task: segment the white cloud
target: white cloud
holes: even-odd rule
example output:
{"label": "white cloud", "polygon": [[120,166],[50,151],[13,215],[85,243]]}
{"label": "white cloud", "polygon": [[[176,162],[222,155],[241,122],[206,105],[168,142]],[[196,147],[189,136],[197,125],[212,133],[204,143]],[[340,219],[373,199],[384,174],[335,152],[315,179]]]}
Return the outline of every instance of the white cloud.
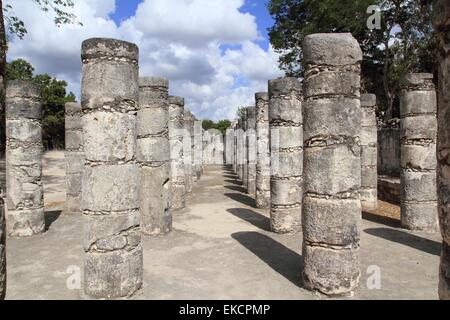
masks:
{"label": "white cloud", "polygon": [[135,27],[144,33],[147,38],[155,37],[170,42],[176,42],[189,45],[203,45],[213,41],[219,41],[223,43],[235,43],[249,39],[253,39],[257,38],[257,28],[255,17],[249,14],[240,13],[239,8],[244,4],[244,0],[151,0],[147,0],[140,4],[137,10],[134,20]]}
{"label": "white cloud", "polygon": [[[107,37],[121,39],[137,43],[140,49],[140,76],[162,76],[170,79],[170,94],[186,97],[187,104],[198,118],[210,118],[214,120],[225,118],[233,119],[238,106],[254,104],[254,92],[267,90],[267,80],[283,75],[277,67],[277,56],[272,49],[265,51],[254,42],[258,37],[255,17],[239,12],[244,0],[146,0],[140,4],[134,16],[124,21],[118,26],[107,16],[115,10],[115,0],[77,0],[74,11],[84,26],[65,26],[55,28],[51,16],[37,11],[28,0],[7,0],[14,6],[14,10],[24,21],[29,32],[24,40],[14,39],[10,44],[8,59],[24,58],[34,65],[38,73],[46,72],[69,82],[69,89],[79,95],[80,85],[80,50],[82,41],[91,37]],[[232,44],[233,49],[223,49],[226,44]]]}

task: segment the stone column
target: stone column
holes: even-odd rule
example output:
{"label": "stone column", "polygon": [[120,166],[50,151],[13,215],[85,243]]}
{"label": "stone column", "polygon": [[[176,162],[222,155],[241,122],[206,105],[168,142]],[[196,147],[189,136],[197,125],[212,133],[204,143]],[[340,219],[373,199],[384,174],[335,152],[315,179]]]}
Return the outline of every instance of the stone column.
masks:
{"label": "stone column", "polygon": [[175,97],[171,96],[169,99],[169,122],[168,126],[169,130],[170,158],[170,187],[169,189],[170,209],[181,209],[185,207],[186,193],[185,176],[185,172],[183,154],[183,142],[184,120],[184,99],[180,97]]}
{"label": "stone column", "polygon": [[169,206],[170,166],[170,150],[168,124],[169,115],[168,112],[169,107],[168,92],[168,79],[153,77],[145,77],[139,79],[139,111],[137,117],[137,156],[140,166],[140,205],[142,224],[142,230],[143,234],[152,236],[168,234],[172,228],[172,215]]}
{"label": "stone column", "polygon": [[238,128],[237,123],[235,120],[233,127],[233,165],[233,171],[236,175],[237,173],[237,132]]}
{"label": "stone column", "polygon": [[82,83],[81,96],[83,115],[83,132],[85,159],[82,182],[82,206],[84,225],[84,246],[85,254],[84,277],[84,289],[87,295],[96,298],[114,298],[129,297],[142,287],[143,275],[143,256],[141,244],[138,183],[139,179],[139,169],[136,163],[136,114],[138,107],[138,47],[134,44],[113,39],[93,38],[82,42]]}
{"label": "stone column", "polygon": [[231,126],[226,130],[225,139],[225,165],[230,166],[228,165],[233,165],[234,159],[234,130]]}
{"label": "stone column", "polygon": [[71,214],[81,214],[81,202],[82,176],[84,164],[83,138],[82,107],[77,103],[66,103],[65,108],[65,152],[66,174],[66,213]]}
{"label": "stone column", "polygon": [[191,139],[191,178],[193,182],[197,182],[197,177],[195,163],[195,133],[194,131],[196,118],[190,111],[189,133],[190,131]]}
{"label": "stone column", "polygon": [[6,279],[7,275],[6,270],[7,266],[6,261],[6,227],[5,214],[3,198],[3,193],[0,199],[1,204],[0,207],[0,300],[4,299],[6,295]]}
{"label": "stone column", "polygon": [[360,190],[361,184],[361,166],[359,137],[361,132],[360,81],[360,64],[362,60],[362,53],[358,42],[349,34],[313,34],[305,38],[303,46],[305,72],[304,87],[305,145],[304,166],[305,195],[303,205],[303,252],[304,264],[303,279],[305,288],[329,295],[342,295],[351,294],[359,284],[360,273],[359,260],[359,249],[361,214]]}
{"label": "stone column", "polygon": [[43,151],[41,117],[42,108],[39,87],[31,82],[27,81],[10,81],[6,89],[6,167],[7,215],[6,219],[8,235],[15,237],[25,237],[45,232],[44,205],[44,197],[42,179],[42,159]]}
{"label": "stone column", "polygon": [[184,130],[183,145],[183,149],[185,172],[185,176],[186,192],[191,194],[193,185],[192,172],[192,144],[191,140],[192,138],[190,130],[191,126],[190,124],[191,120],[191,114],[189,109],[185,107],[184,110]]}
{"label": "stone column", "polygon": [[248,108],[249,107],[245,108],[245,115],[244,115],[242,124],[243,128],[243,137],[242,164],[242,183],[245,189],[248,190],[248,150],[247,137],[248,121],[247,123],[248,117]]}
{"label": "stone column", "polygon": [[236,158],[237,164],[237,174],[240,181],[243,181],[243,158],[244,138],[244,134],[242,122],[243,122],[242,118],[241,117],[238,121],[238,126],[236,134],[236,138],[237,148],[236,146],[237,152],[237,160]]}
{"label": "stone column", "polygon": [[301,227],[303,188],[303,127],[302,104],[302,83],[295,78],[287,77],[269,81],[269,114],[271,162],[271,178],[270,182],[271,198],[270,222],[273,233],[290,234],[300,231]]}
{"label": "stone column", "polygon": [[401,133],[401,222],[403,227],[407,229],[434,232],[438,232],[438,214],[437,207],[436,170],[437,164],[436,153],[437,121],[436,117],[437,107],[436,93],[433,82],[433,74],[408,74],[402,80],[402,90],[400,98]]}
{"label": "stone column", "polygon": [[438,167],[438,191],[439,211],[440,227],[443,238],[443,247],[441,256],[440,271],[439,294],[440,299],[446,300],[450,300],[450,173],[450,122],[448,121],[450,113],[450,39],[448,35],[450,31],[450,3],[446,0],[436,0],[434,3],[434,27],[437,35],[438,43],[438,72],[439,76],[438,99],[439,103],[438,110],[438,143],[437,147]]}
{"label": "stone column", "polygon": [[255,196],[256,192],[256,130],[255,132],[256,126],[256,111],[255,107],[249,107],[247,110],[247,141],[246,139],[247,147],[247,193],[250,195]]}
{"label": "stone column", "polygon": [[256,208],[270,208],[270,159],[269,136],[269,118],[268,99],[269,101],[268,93],[264,93],[256,93],[255,97],[256,103],[256,125],[257,147],[256,181]]}
{"label": "stone column", "polygon": [[373,210],[377,208],[378,204],[378,200],[377,187],[378,183],[377,168],[377,148],[378,132],[376,114],[376,96],[373,94],[361,94],[361,105],[362,115],[360,140],[361,148],[361,203],[363,208]]}
{"label": "stone column", "polygon": [[202,125],[202,121],[198,120],[197,119],[194,123],[194,156],[195,172],[197,180],[198,181],[201,179],[203,162],[203,148]]}

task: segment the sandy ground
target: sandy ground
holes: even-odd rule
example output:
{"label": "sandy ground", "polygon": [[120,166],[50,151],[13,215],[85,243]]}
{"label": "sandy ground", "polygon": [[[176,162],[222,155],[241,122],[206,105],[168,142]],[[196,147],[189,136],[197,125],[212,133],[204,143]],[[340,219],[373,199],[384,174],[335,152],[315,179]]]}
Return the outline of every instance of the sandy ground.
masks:
{"label": "sandy ground", "polygon": [[[253,199],[246,195],[235,175],[225,167],[207,167],[201,181],[197,182],[188,200],[186,209],[174,212],[174,231],[168,236],[143,238],[144,258],[144,286],[135,299],[322,299],[326,298],[302,289],[300,278],[302,260],[301,255],[301,234],[290,236],[275,235],[269,232],[268,210],[255,210]],[[83,299],[82,278],[83,254],[82,243],[83,226],[81,216],[64,215],[64,157],[62,152],[46,153],[44,164],[45,201],[47,212],[47,233],[38,236],[22,239],[8,239],[8,284],[7,299]],[[361,284],[353,299],[437,299],[439,255],[441,248],[439,235],[407,232],[398,228],[398,207],[385,203],[380,203],[379,211],[363,213],[363,230],[361,236]],[[369,290],[367,283],[371,283],[373,266],[380,271],[381,288]]]}

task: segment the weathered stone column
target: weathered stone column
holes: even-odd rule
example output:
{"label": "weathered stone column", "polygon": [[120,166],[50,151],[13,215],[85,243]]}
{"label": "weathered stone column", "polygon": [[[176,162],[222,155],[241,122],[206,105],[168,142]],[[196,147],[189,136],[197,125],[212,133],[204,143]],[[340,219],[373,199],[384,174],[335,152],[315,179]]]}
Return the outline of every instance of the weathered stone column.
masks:
{"label": "weathered stone column", "polygon": [[400,98],[401,133],[401,222],[403,227],[407,229],[434,232],[438,232],[438,223],[436,173],[437,162],[436,155],[437,121],[436,117],[437,107],[436,93],[433,82],[433,74],[409,74],[402,79],[402,90]]}
{"label": "weathered stone column", "polygon": [[378,132],[376,114],[376,96],[373,94],[361,94],[361,105],[362,115],[360,140],[361,148],[361,201],[362,207],[371,210],[377,209],[378,201],[377,186],[378,182],[377,169],[377,148]]}
{"label": "weathered stone column", "polygon": [[191,142],[192,137],[190,129],[191,129],[191,120],[192,122],[191,114],[189,109],[185,107],[184,110],[184,130],[183,145],[183,149],[185,172],[185,176],[186,192],[191,194],[193,185],[192,168],[193,157],[192,152],[192,140]]}
{"label": "weathered stone column", "polygon": [[197,180],[198,181],[201,179],[203,162],[203,148],[202,121],[198,120],[197,119],[194,123],[194,163],[195,167],[194,167]]}
{"label": "weathered stone column", "polygon": [[138,47],[134,44],[113,39],[93,38],[82,42],[82,88],[81,97],[83,114],[83,132],[85,159],[82,182],[82,208],[84,220],[84,246],[85,254],[84,289],[87,295],[97,298],[117,298],[131,296],[142,287],[143,269],[143,254],[141,245],[138,184],[139,178],[139,169],[136,163],[136,114],[138,107]]}
{"label": "weathered stone column", "polygon": [[82,176],[84,164],[83,128],[82,117],[83,116],[81,106],[77,103],[66,103],[65,108],[65,152],[66,174],[66,213],[71,214],[81,214],[81,202]]}
{"label": "weathered stone column", "polygon": [[6,229],[5,212],[4,207],[3,194],[0,198],[0,236],[0,300],[4,299],[6,295],[6,279],[7,275],[6,270],[7,266],[6,259]]}
{"label": "weathered stone column", "polygon": [[9,81],[6,91],[6,164],[7,215],[6,219],[8,235],[15,237],[21,237],[30,236],[44,232],[45,228],[44,209],[44,199],[42,179],[42,158],[43,152],[41,118],[42,107],[39,87],[31,82],[27,81]]}
{"label": "weathered stone column", "polygon": [[246,142],[247,146],[247,194],[255,196],[256,192],[256,130],[255,132],[256,126],[256,111],[255,107],[248,107],[247,112],[247,138]]}
{"label": "weathered stone column", "polygon": [[287,77],[269,81],[269,113],[271,164],[271,201],[270,220],[272,232],[289,234],[299,232],[301,227],[303,188],[303,127],[302,104],[302,83],[295,78]]}
{"label": "weathered stone column", "polygon": [[242,164],[243,168],[242,169],[242,183],[245,189],[248,190],[248,145],[247,140],[248,120],[248,107],[246,107],[242,125],[243,127],[243,145]]}
{"label": "weathered stone column", "polygon": [[236,134],[236,138],[237,148],[236,146],[237,154],[237,160],[236,158],[237,164],[237,174],[240,181],[243,181],[243,161],[244,137],[243,124],[242,126],[243,121],[241,117],[238,121],[238,126]]}
{"label": "weathered stone column", "polygon": [[169,122],[168,126],[169,130],[170,156],[170,174],[169,203],[171,209],[180,209],[185,207],[186,193],[185,176],[185,172],[183,154],[183,142],[184,120],[184,98],[171,96],[169,99]]}
{"label": "weathered stone column", "polygon": [[163,235],[169,233],[172,229],[172,215],[169,206],[170,166],[170,150],[168,124],[169,115],[168,112],[169,107],[168,92],[168,79],[153,77],[145,77],[139,79],[139,110],[137,118],[137,158],[140,165],[140,205],[142,224],[142,230],[143,234],[152,236],[157,235]]}
{"label": "weathered stone column", "polygon": [[225,138],[225,165],[233,165],[234,159],[234,129],[233,127],[229,127],[226,131]]}
{"label": "weathered stone column", "polygon": [[268,93],[255,93],[256,107],[256,125],[257,147],[256,179],[256,208],[269,208],[270,204],[270,159],[269,136],[269,113],[268,102],[269,98]]}
{"label": "weathered stone column", "polygon": [[361,184],[361,166],[359,137],[361,132],[360,83],[360,65],[362,54],[359,44],[350,34],[316,34],[305,37],[303,47],[305,72],[304,89],[305,145],[304,166],[305,195],[303,205],[303,252],[304,264],[303,279],[305,288],[330,295],[338,295],[351,294],[358,285],[360,276],[359,257],[359,249],[361,214],[360,188]]}
{"label": "weathered stone column", "polygon": [[449,36],[450,28],[450,3],[446,0],[435,0],[434,5],[434,26],[438,40],[438,70],[439,76],[438,99],[439,103],[438,110],[438,143],[437,147],[438,165],[438,193],[439,209],[440,227],[443,238],[443,247],[441,256],[440,271],[439,296],[444,300],[450,300],[450,173],[450,124],[448,120],[450,113],[450,40]]}
{"label": "weathered stone column", "polygon": [[238,128],[237,121],[235,121],[233,125],[233,147],[232,145],[233,151],[233,171],[236,175],[237,173],[237,132]]}
{"label": "weathered stone column", "polygon": [[191,178],[193,182],[197,182],[197,177],[195,163],[195,131],[194,133],[196,119],[194,115],[190,110],[190,115],[189,130],[191,137],[191,174]]}

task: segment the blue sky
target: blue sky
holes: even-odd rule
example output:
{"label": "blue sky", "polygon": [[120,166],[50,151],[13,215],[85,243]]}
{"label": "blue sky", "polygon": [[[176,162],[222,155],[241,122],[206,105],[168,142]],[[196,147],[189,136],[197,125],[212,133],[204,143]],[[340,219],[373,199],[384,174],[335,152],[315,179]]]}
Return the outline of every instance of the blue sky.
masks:
{"label": "blue sky", "polygon": [[272,26],[273,22],[267,10],[267,0],[77,0],[73,9],[78,18],[83,22],[83,26],[68,25],[55,28],[51,14],[36,14],[36,10],[30,4],[30,0],[4,0],[14,6],[14,10],[24,21],[29,31],[24,40],[15,39],[11,40],[8,56],[9,60],[20,58],[26,59],[35,67],[36,73],[47,73],[57,78],[68,82],[68,90],[74,92],[80,99],[81,85],[81,69],[80,52],[81,44],[85,39],[93,37],[103,37],[120,39],[136,43],[140,48],[139,76],[156,76],[170,79],[169,94],[184,97],[188,108],[200,119],[209,119],[217,121],[223,119],[235,120],[238,107],[254,105],[254,96],[256,92],[267,91],[267,81],[285,75],[278,67],[278,55],[270,46],[267,29]]}
{"label": "blue sky", "polygon": [[[268,0],[246,0],[244,6],[239,10],[244,13],[249,13],[256,17],[257,27],[258,25],[258,32],[265,38],[257,43],[265,50],[267,50],[269,45],[267,29],[273,25],[273,20],[270,15],[268,11],[267,6]],[[116,0],[116,8],[115,12],[110,14],[111,19],[112,19],[118,24],[127,19],[131,17],[135,14],[137,7],[144,0]],[[223,48],[230,48],[230,46],[226,46]]]}

